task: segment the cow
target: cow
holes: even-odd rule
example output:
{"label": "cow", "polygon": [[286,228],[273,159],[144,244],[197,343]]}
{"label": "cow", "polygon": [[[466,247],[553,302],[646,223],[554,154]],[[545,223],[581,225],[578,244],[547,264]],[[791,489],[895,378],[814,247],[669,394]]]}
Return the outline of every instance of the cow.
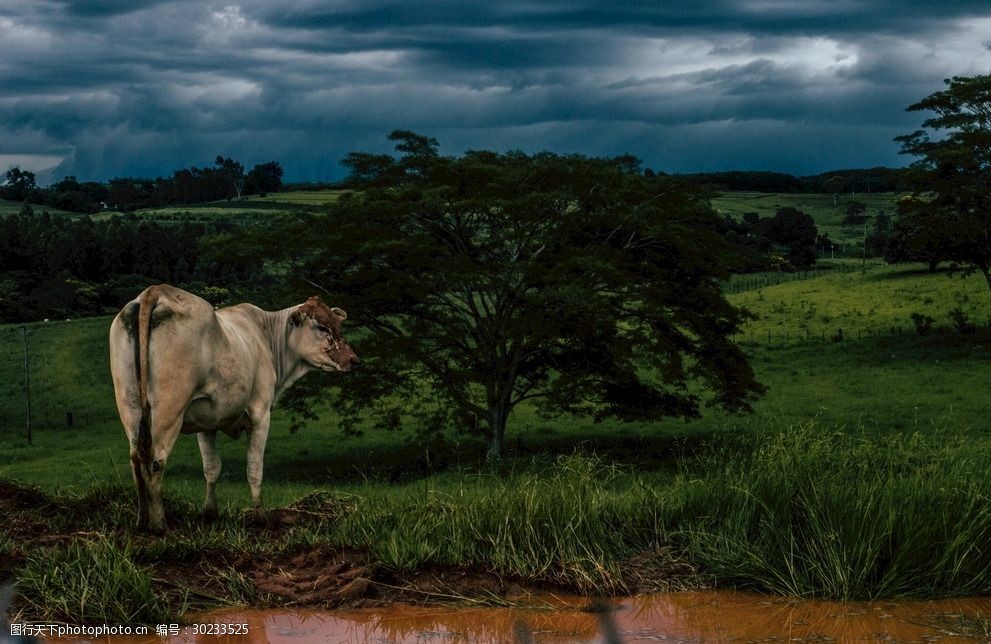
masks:
{"label": "cow", "polygon": [[296,306],[272,312],[245,303],[217,310],[203,298],[167,284],[151,286],[122,308],[111,324],[109,337],[110,363],[119,415],[129,440],[131,468],[138,499],[138,529],[163,534],[166,528],[161,489],[166,462],[180,432],[197,434],[206,484],[203,517],[212,518],[217,514],[215,487],[222,466],[215,442],[218,430],[234,437],[247,433],[247,477],[255,510],[262,513],[263,460],[272,407],[280,395],[306,373],[316,370],[346,373],[358,364],[358,357],[343,337],[342,324],[348,317],[342,309],[329,307],[316,295]]}

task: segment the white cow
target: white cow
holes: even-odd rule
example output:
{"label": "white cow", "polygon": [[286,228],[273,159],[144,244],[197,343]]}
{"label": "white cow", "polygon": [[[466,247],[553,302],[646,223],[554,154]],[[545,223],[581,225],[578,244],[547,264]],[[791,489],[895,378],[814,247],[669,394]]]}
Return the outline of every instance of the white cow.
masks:
{"label": "white cow", "polygon": [[348,317],[342,309],[328,307],[316,296],[297,306],[270,313],[247,303],[217,310],[200,297],[166,284],[148,287],[117,314],[110,328],[110,362],[119,414],[130,443],[131,468],[138,495],[138,527],[162,534],[166,526],[160,490],[166,462],[179,433],[197,433],[206,482],[205,517],[216,516],[215,485],[222,467],[215,442],[218,429],[232,436],[248,433],[247,474],[254,507],[260,510],[263,460],[272,407],[279,395],[311,370],[348,372],[359,360],[342,335],[342,322]]}

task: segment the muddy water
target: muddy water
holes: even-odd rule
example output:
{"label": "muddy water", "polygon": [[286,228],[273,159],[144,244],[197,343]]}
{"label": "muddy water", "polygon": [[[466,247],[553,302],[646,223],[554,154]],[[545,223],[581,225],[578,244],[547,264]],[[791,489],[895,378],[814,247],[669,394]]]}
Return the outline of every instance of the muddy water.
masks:
{"label": "muddy water", "polygon": [[[684,592],[613,600],[615,624],[623,642],[824,641],[958,642],[988,641],[991,627],[991,598],[910,602],[841,603],[780,598],[733,592]],[[598,615],[581,610],[588,601],[575,598],[542,597],[537,608],[451,608],[402,606],[335,612],[278,610],[220,611],[199,619],[209,623],[246,623],[249,636],[224,638],[186,634],[171,638],[169,642],[256,642],[260,643],[343,642],[514,642],[522,624],[536,642],[601,642]]]}

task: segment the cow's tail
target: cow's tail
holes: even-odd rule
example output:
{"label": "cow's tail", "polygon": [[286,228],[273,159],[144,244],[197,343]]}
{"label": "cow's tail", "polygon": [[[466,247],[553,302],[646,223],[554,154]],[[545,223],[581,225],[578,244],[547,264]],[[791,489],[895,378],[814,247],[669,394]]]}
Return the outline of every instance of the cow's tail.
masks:
{"label": "cow's tail", "polygon": [[153,287],[143,291],[139,299],[139,310],[136,333],[137,338],[135,343],[137,375],[140,395],[141,413],[139,424],[137,446],[139,457],[143,463],[150,464],[152,460],[152,443],[150,425],[150,418],[151,412],[148,397],[148,375],[149,349],[152,312],[159,299],[158,289]]}

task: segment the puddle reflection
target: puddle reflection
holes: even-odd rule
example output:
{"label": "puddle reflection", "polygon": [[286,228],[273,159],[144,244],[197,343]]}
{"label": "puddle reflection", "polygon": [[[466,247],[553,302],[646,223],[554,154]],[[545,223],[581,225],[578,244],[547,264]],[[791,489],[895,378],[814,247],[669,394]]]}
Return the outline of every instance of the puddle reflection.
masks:
{"label": "puddle reflection", "polygon": [[[773,597],[738,592],[712,591],[661,594],[613,600],[615,625],[624,642],[816,641],[959,642],[987,641],[991,635],[991,597],[931,601],[843,603]],[[202,623],[247,623],[248,636],[192,635],[188,629],[177,637],[129,639],[133,642],[219,642],[297,644],[302,642],[353,643],[514,642],[517,625],[523,623],[536,642],[592,642],[600,640],[598,615],[581,610],[589,601],[578,598],[544,597],[543,608],[451,608],[400,606],[339,612],[278,610],[218,611],[199,618]],[[114,638],[113,643],[125,642],[125,638]]]}

